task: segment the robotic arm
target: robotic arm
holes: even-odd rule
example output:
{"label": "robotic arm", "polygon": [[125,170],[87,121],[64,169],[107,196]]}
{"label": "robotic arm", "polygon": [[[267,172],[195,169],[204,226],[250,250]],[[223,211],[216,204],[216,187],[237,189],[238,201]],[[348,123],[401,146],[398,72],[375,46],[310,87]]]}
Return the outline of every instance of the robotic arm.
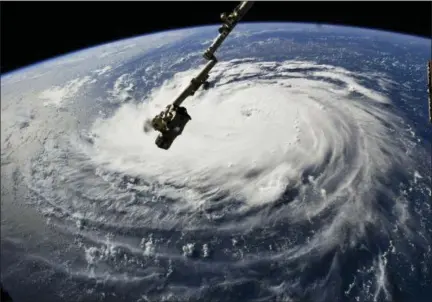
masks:
{"label": "robotic arm", "polygon": [[254,2],[250,1],[244,1],[236,7],[232,13],[228,15],[226,13],[222,13],[220,17],[223,23],[221,27],[218,29],[219,33],[218,37],[216,37],[210,47],[206,50],[204,54],[204,59],[211,60],[215,52],[221,45],[237,24],[249,10],[252,6]]}
{"label": "robotic arm", "polygon": [[175,100],[173,103],[174,106],[180,106],[183,101],[189,96],[193,96],[194,94],[200,87],[202,85],[206,82],[209,77],[209,73],[212,68],[216,65],[217,61],[217,59],[213,56],[211,60],[207,63],[203,69],[196,77],[192,79],[190,83],[181,93]]}
{"label": "robotic arm", "polygon": [[172,104],[167,106],[167,108],[149,122],[144,123],[144,131],[146,132],[152,128],[160,133],[155,142],[158,147],[165,150],[169,149],[176,137],[181,134],[187,122],[191,119],[185,107],[179,107],[188,96],[193,96],[196,91],[202,86],[206,89],[208,85],[207,79],[209,78],[209,73],[218,61],[214,54],[229,34],[252,6],[254,2],[244,1],[239,4],[228,16],[225,12],[221,14],[222,25],[219,29],[219,34],[204,54],[204,58],[209,61],[198,75],[192,79],[188,86],[182,91]]}

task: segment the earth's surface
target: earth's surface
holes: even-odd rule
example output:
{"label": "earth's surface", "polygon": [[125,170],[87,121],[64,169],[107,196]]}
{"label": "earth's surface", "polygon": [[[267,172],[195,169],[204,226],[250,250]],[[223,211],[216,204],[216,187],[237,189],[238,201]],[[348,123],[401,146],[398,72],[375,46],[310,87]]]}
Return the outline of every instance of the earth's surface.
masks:
{"label": "earth's surface", "polygon": [[428,301],[432,295],[431,206],[431,128],[427,120],[426,63],[430,55],[430,40],[372,30],[300,24],[243,24],[238,26],[217,53],[219,63],[211,74],[211,89],[199,91],[184,103],[193,119],[168,152],[154,146],[155,133],[143,133],[143,122],[169,104],[205,63],[202,54],[217,34],[217,26],[187,29],[134,38],[81,51],[2,76],[1,81],[1,281],[16,301],[403,301]]}

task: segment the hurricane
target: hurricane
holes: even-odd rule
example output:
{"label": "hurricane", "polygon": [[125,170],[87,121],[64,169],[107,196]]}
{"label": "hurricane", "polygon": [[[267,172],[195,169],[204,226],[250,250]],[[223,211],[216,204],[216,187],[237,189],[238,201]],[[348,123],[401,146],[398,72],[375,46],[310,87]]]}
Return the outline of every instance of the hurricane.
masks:
{"label": "hurricane", "polygon": [[[127,95],[134,85],[124,80],[110,91],[111,98],[123,100],[110,114],[83,112],[79,122],[69,119],[52,122],[48,113],[34,127],[32,135],[41,147],[37,153],[24,148],[17,152],[27,155],[13,174],[28,190],[26,204],[44,215],[48,222],[34,228],[47,229],[64,239],[43,241],[31,254],[32,259],[37,259],[47,275],[59,275],[84,285],[85,292],[70,286],[64,292],[72,291],[74,297],[91,297],[105,301],[119,299],[111,293],[123,291],[130,301],[341,301],[345,299],[360,301],[397,301],[404,295],[400,289],[426,285],[432,274],[430,184],[430,152],[414,132],[389,92],[400,84],[384,73],[373,71],[356,72],[339,66],[308,60],[262,61],[252,57],[220,61],[212,71],[209,90],[199,90],[184,103],[192,119],[169,150],[158,149],[154,143],[157,132],[143,132],[143,123],[163,110],[204,66],[197,66],[175,73],[137,100],[131,102]],[[411,284],[419,275],[425,283]],[[40,129],[44,129],[43,141],[37,139]],[[44,253],[54,246],[57,253]],[[68,91],[75,92],[73,84]]]}

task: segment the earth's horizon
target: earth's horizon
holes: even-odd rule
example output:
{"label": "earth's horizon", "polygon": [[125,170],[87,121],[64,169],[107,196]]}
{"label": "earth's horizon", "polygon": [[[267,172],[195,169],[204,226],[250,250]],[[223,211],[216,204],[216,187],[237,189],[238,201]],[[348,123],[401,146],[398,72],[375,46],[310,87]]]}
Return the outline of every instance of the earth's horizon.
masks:
{"label": "earth's horizon", "polygon": [[240,23],[216,54],[219,62],[210,75],[211,89],[201,90],[183,102],[193,119],[168,151],[158,149],[154,143],[156,132],[144,133],[142,124],[171,102],[205,63],[202,55],[217,33],[216,25],[169,30],[106,43],[33,64],[1,76],[1,164],[2,168],[1,229],[1,282],[16,301],[96,301],[404,301],[426,302],[432,294],[432,268],[431,170],[431,129],[427,118],[426,63],[430,56],[430,39],[378,30],[316,23],[253,23]]}
{"label": "earth's horizon", "polygon": [[[197,26],[183,27],[175,29],[157,31],[115,40],[112,40],[104,43],[93,45],[83,49],[77,49],[61,55],[49,58],[12,70],[0,75],[0,77],[10,76],[10,75],[28,70],[36,67],[42,64],[47,63],[68,57],[70,56],[106,45],[122,42],[133,39],[141,38],[152,35],[158,35],[171,32],[175,32],[194,29],[213,28],[219,26],[219,24],[207,24],[209,25]],[[238,25],[240,27],[247,26],[248,24],[255,25],[277,25],[277,24],[293,26],[306,26],[308,27],[313,26],[320,29],[318,30],[336,28],[357,31],[364,31],[377,32],[383,34],[400,36],[423,40],[427,43],[431,44],[431,40],[426,37],[404,33],[388,31],[387,30],[345,25],[341,25],[326,23],[298,22],[249,22],[245,21]]]}

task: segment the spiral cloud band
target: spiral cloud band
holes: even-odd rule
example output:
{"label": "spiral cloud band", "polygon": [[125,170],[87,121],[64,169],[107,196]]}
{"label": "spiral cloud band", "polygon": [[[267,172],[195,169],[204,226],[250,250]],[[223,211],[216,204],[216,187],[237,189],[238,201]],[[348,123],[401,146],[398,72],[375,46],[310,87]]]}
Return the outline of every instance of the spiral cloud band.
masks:
{"label": "spiral cloud band", "polygon": [[[386,277],[386,256],[403,244],[398,238],[408,238],[420,245],[426,243],[417,237],[425,230],[412,217],[405,190],[425,190],[420,183],[414,189],[408,185],[420,180],[423,172],[404,168],[418,166],[411,155],[415,141],[405,129],[403,120],[397,113],[386,93],[394,83],[381,74],[358,74],[339,67],[297,61],[259,62],[251,58],[218,63],[211,75],[211,89],[199,91],[184,102],[192,119],[182,134],[168,151],[157,148],[154,143],[157,133],[144,133],[142,124],[169,104],[200,68],[178,73],[153,90],[141,103],[125,102],[111,116],[96,119],[85,139],[79,134],[45,146],[46,152],[33,162],[31,188],[45,198],[40,207],[68,231],[79,235],[79,245],[85,252],[87,269],[68,269],[79,276],[126,283],[143,282],[156,285],[149,290],[147,300],[165,283],[164,293],[172,293],[164,299],[203,299],[214,291],[255,284],[262,289],[260,297],[277,297],[282,301],[317,294],[319,288],[326,289],[320,294],[330,299],[338,290],[329,286],[334,272],[342,270],[337,254],[365,243],[372,232],[390,242],[370,263],[370,268],[357,269],[356,278],[340,285],[347,295],[359,296],[367,300],[380,298],[390,301],[393,295]],[[281,277],[268,279],[256,275],[264,267]],[[361,282],[373,270],[374,287],[362,288]],[[213,287],[199,282],[204,274],[211,275]],[[322,275],[310,272],[312,266],[322,266],[327,271]],[[127,95],[132,86],[124,85],[123,90],[114,92],[117,97]],[[56,165],[58,171],[46,172],[49,165]],[[185,272],[189,270],[201,278],[196,280]],[[378,89],[369,88],[372,82]],[[401,185],[406,179],[408,187]]]}
{"label": "spiral cloud band", "polygon": [[[153,92],[141,106],[126,104],[112,118],[97,122],[92,132],[97,137],[91,158],[99,165],[103,165],[113,171],[125,173],[167,185],[165,189],[158,189],[158,194],[182,201],[172,207],[185,207],[192,211],[197,209],[211,199],[217,199],[219,203],[234,199],[242,202],[237,210],[242,211],[278,200],[289,189],[299,191],[289,211],[290,219],[310,219],[336,203],[350,201],[349,219],[355,218],[357,213],[371,206],[365,199],[373,198],[376,190],[380,190],[380,183],[394,165],[404,165],[408,159],[403,152],[404,145],[390,133],[399,125],[396,117],[385,106],[391,103],[384,95],[366,88],[353,78],[353,74],[341,68],[326,66],[317,66],[309,62],[253,62],[245,60],[221,63],[212,75],[214,79],[214,87],[207,91],[200,91],[185,103],[193,120],[170,151],[158,150],[154,144],[155,134],[147,135],[142,132],[142,123],[160,111],[198,71],[192,70],[178,74]],[[317,202],[305,206],[301,199],[315,191]],[[376,76],[381,83],[385,83],[383,79]]]}

